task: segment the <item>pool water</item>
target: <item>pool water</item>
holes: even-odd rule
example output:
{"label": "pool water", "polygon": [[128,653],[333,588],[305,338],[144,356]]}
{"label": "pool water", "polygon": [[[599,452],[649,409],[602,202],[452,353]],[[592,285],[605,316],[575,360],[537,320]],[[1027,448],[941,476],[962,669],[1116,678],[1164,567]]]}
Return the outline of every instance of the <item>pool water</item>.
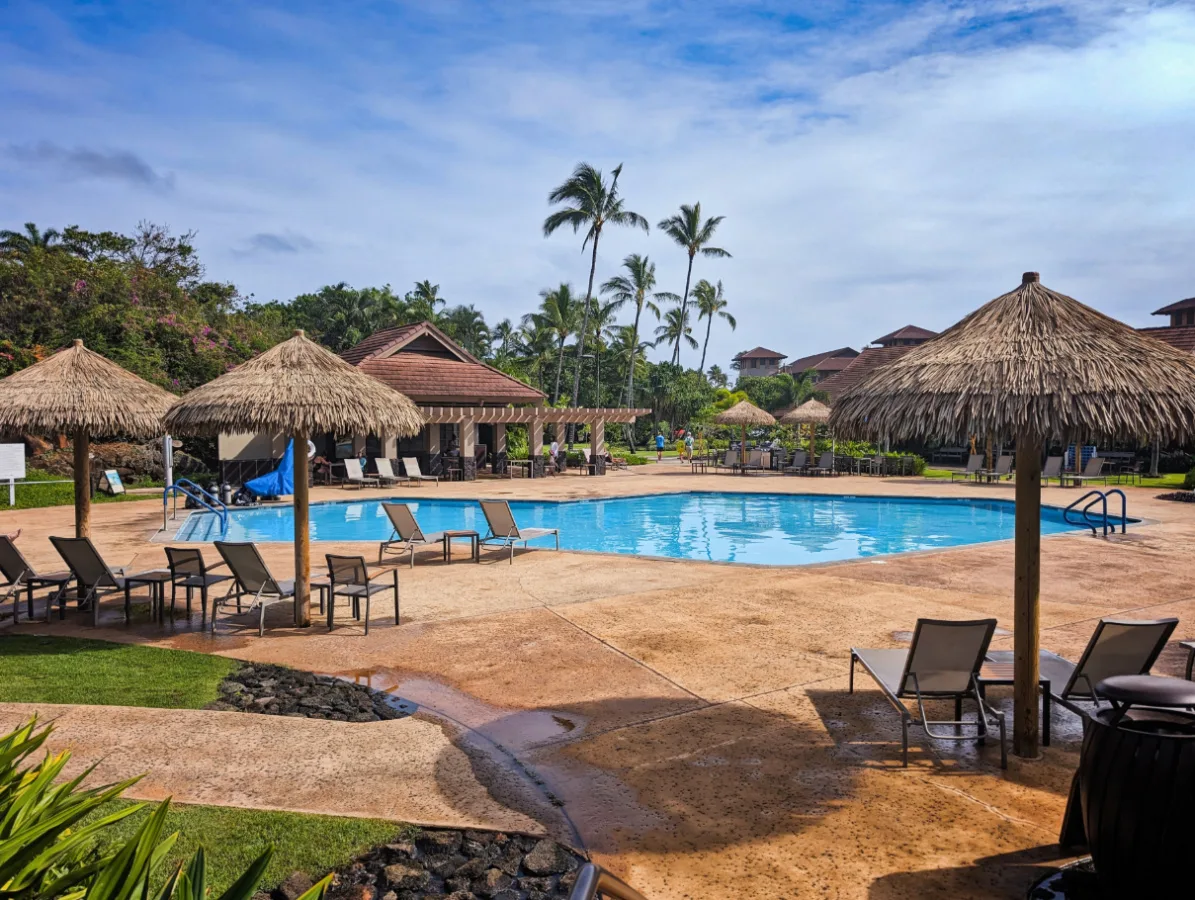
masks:
{"label": "pool water", "polygon": [[[562,502],[511,501],[511,508],[520,526],[559,528],[561,549],[712,561],[774,565],[802,565],[1011,539],[1014,527],[1014,503],[995,499],[938,499],[703,492],[682,493]],[[293,539],[293,510],[288,506],[230,510],[228,532],[221,536],[218,518],[207,512],[191,513],[178,534],[179,541],[289,541]],[[390,537],[391,529],[380,500],[316,503],[310,507],[310,536],[317,541],[380,541]],[[488,531],[480,506],[474,501],[403,497],[424,531],[465,530]],[[1061,509],[1042,507],[1042,534],[1076,530],[1063,520]],[[553,547],[551,536],[531,544]]]}

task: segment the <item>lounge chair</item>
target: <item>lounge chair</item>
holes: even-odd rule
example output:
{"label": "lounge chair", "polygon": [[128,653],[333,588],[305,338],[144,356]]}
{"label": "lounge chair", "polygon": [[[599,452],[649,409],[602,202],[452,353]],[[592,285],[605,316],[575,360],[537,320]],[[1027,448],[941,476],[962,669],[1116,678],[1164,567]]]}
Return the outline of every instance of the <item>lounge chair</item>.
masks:
{"label": "lounge chair", "polygon": [[[1119,675],[1147,675],[1179,623],[1177,617],[1153,620],[1101,619],[1077,664],[1047,650],[1039,650],[1039,678],[1050,681],[1050,690],[1042,718],[1048,723],[1050,717],[1049,698],[1079,716],[1085,713],[1076,703],[1100,704],[1096,686],[1106,678]],[[986,662],[1008,665],[1014,663],[1014,651],[989,651],[986,655]],[[1049,744],[1048,727],[1043,730],[1043,744]]]}
{"label": "lounge chair", "polygon": [[1061,480],[1063,457],[1059,456],[1051,456],[1047,458],[1041,474],[1042,486],[1048,486],[1050,479],[1056,478]]}
{"label": "lounge chair", "polygon": [[[1000,735],[1001,768],[1007,768],[1004,713],[987,706],[978,681],[978,674],[997,624],[995,619],[961,621],[918,619],[909,649],[851,649],[850,692],[854,692],[854,675],[856,661],[873,677],[888,700],[900,715],[902,730],[902,765],[908,766],[908,730],[910,724],[919,725],[931,739],[952,741],[965,740],[969,737],[958,732],[964,727],[975,726],[981,744],[989,730],[989,715],[998,722]],[[948,721],[929,721],[924,704],[926,699],[955,701],[955,719]],[[972,722],[962,720],[962,701],[972,699],[978,707],[978,717]],[[905,699],[915,699],[918,717],[914,717],[904,703]],[[935,732],[931,726],[948,726],[956,733]]]}
{"label": "lounge chair", "polygon": [[385,575],[386,571],[371,573],[363,557],[356,557],[327,554],[326,559],[328,568],[330,588],[327,617],[328,629],[332,630],[334,623],[335,597],[340,596],[351,598],[354,618],[360,619],[360,600],[365,599],[364,631],[368,636],[370,615],[370,600],[374,594],[392,590],[394,597],[395,625],[399,625],[400,609],[399,583],[397,568],[392,569],[393,579],[392,584],[380,584],[376,581]]}
{"label": "lounge chair", "polygon": [[628,469],[629,467],[626,459],[622,457],[613,457],[611,453],[607,450],[604,455],[604,458],[607,466],[614,469]]}
{"label": "lounge chair", "polygon": [[1106,460],[1102,457],[1094,456],[1088,460],[1081,474],[1064,473],[1060,476],[1062,487],[1068,482],[1074,485],[1079,486],[1089,481],[1102,481],[1106,486],[1107,482],[1107,475],[1103,471]]}
{"label": "lounge chair", "polygon": [[172,578],[171,587],[171,617],[173,618],[178,586],[184,587],[188,620],[191,615],[191,604],[195,589],[199,589],[201,608],[201,625],[206,623],[208,592],[212,586],[231,580],[234,576],[230,574],[212,574],[213,569],[226,567],[226,563],[222,562],[208,568],[200,550],[193,548],[183,548],[167,547],[165,549]]}
{"label": "lounge chair", "polygon": [[377,473],[378,480],[383,484],[394,484],[410,480],[404,476],[395,475],[390,458],[375,458],[374,462]]}
{"label": "lounge chair", "polygon": [[[233,575],[233,583],[223,598],[219,598],[213,603],[210,620],[211,631],[215,631],[218,608],[235,602],[238,614],[243,613],[241,598],[247,596],[252,598],[247,612],[252,612],[256,606],[259,610],[259,636],[264,635],[264,613],[266,605],[287,600],[293,601],[295,596],[295,580],[277,580],[270,573],[255,544],[217,541],[214,545]],[[324,608],[322,585],[320,591],[320,611]]]}
{"label": "lounge chair", "polygon": [[994,468],[981,470],[979,475],[990,481],[999,481],[1007,478],[1011,478],[1014,456],[1010,454],[1006,454],[999,457]]}
{"label": "lounge chair", "polygon": [[54,588],[46,597],[46,621],[50,619],[51,610],[55,601],[59,602],[64,614],[66,590],[74,576],[71,572],[38,573],[24,557],[9,536],[0,534],[0,572],[6,580],[0,602],[11,597],[13,601],[13,622],[19,622],[20,596],[23,590],[26,595],[28,618],[34,619],[34,591],[41,588]]}
{"label": "lounge chair", "polygon": [[559,550],[559,530],[554,528],[519,528],[507,501],[491,501],[481,500],[480,503],[489,528],[489,533],[481,539],[481,543],[498,542],[510,548],[510,563],[513,564],[515,544],[521,541],[525,548],[529,540],[549,535],[555,535],[556,550]]}
{"label": "lounge chair", "polygon": [[342,487],[354,487],[358,489],[368,486],[373,487],[378,487],[382,484],[378,477],[364,474],[359,460],[354,458],[348,458],[343,461],[346,472],[346,481]]}
{"label": "lounge chair", "polygon": [[739,454],[740,450],[728,449],[725,454],[722,460],[718,465],[718,468],[727,468],[733,470],[738,467]]}
{"label": "lounge chair", "polygon": [[739,467],[743,472],[752,471],[763,471],[763,460],[764,451],[760,449],[749,450],[746,462],[742,463]]}
{"label": "lounge chair", "polygon": [[805,474],[807,467],[808,451],[803,450],[799,450],[794,452],[792,459],[789,465],[785,466],[782,471],[787,474]]}
{"label": "lounge chair", "polygon": [[409,457],[403,457],[402,463],[408,479],[417,483],[425,481],[430,481],[435,482],[438,487],[439,480],[439,476],[433,475],[425,475],[421,473],[419,463],[417,458]]}
{"label": "lounge chair", "polygon": [[832,476],[837,474],[833,451],[825,451],[820,457],[817,465],[808,467],[806,471],[810,474],[817,475],[828,475]]}
{"label": "lounge chair", "polygon": [[590,448],[582,448],[582,452],[584,463],[578,468],[585,473],[583,474],[592,475],[596,473],[596,467],[592,457],[592,453]]}
{"label": "lounge chair", "polygon": [[956,476],[966,480],[976,479],[983,468],[984,462],[984,454],[971,454],[968,459],[965,469],[961,472],[951,472],[951,483],[955,481]]}
{"label": "lounge chair", "polygon": [[[69,568],[77,583],[78,604],[81,609],[89,604],[92,612],[92,625],[99,626],[99,603],[102,597],[119,592],[124,593],[126,622],[130,620],[131,615],[130,579],[137,579],[137,575],[128,575],[123,567],[111,567],[104,561],[89,538],[68,538],[51,536],[50,541]],[[60,617],[64,617],[65,607],[65,602],[60,606]],[[49,604],[47,610],[47,620],[49,616]]]}
{"label": "lounge chair", "polygon": [[416,548],[438,544],[443,547],[445,539],[443,531],[425,534],[418,524],[408,505],[396,503],[383,503],[382,507],[394,528],[391,538],[379,544],[379,565],[383,560],[384,552],[401,552],[406,549],[410,557],[410,567],[414,566]]}

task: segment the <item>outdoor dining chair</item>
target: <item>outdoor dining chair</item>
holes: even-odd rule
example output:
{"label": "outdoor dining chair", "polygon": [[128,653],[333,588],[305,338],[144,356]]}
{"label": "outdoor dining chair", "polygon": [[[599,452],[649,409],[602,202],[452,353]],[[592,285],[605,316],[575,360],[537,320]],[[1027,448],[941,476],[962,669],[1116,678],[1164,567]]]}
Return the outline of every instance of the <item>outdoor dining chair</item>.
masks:
{"label": "outdoor dining chair", "polygon": [[[233,582],[225,596],[214,601],[210,618],[211,631],[215,632],[218,608],[235,603],[238,615],[242,613],[242,597],[251,597],[249,608],[244,612],[252,612],[256,607],[259,611],[259,636],[263,636],[265,607],[270,604],[288,600],[295,601],[295,580],[278,580],[273,577],[260,554],[256,545],[250,542],[229,542],[217,541],[213,544],[233,575]],[[312,586],[318,589],[320,612],[324,612],[323,584],[313,581]]]}
{"label": "outdoor dining chair", "polygon": [[[80,610],[90,605],[93,626],[99,626],[99,601],[105,596],[120,592],[124,594],[126,623],[131,617],[130,581],[135,581],[142,575],[151,573],[128,574],[123,567],[110,567],[102,557],[89,538],[70,538],[51,536],[50,540],[70,570],[77,584],[78,604]],[[60,617],[65,618],[65,602],[60,607]],[[49,616],[49,603],[47,609],[47,620]]]}
{"label": "outdoor dining chair", "polygon": [[[951,741],[968,740],[969,736],[959,733],[966,727],[977,727],[979,744],[983,743],[990,726],[989,717],[996,720],[1000,735],[1001,768],[1007,768],[1004,712],[988,707],[978,680],[978,674],[997,624],[996,619],[954,621],[950,620],[917,619],[909,649],[851,649],[849,692],[854,693],[855,664],[859,663],[875,680],[889,702],[901,717],[902,739],[902,765],[908,766],[908,732],[910,724],[920,726],[931,739]],[[954,700],[954,719],[945,721],[929,720],[925,700]],[[974,722],[962,719],[963,700],[974,701],[979,712]],[[912,715],[905,703],[906,698],[916,702],[917,718]],[[935,731],[937,727],[949,727],[953,733]]]}
{"label": "outdoor dining chair", "polygon": [[[375,594],[392,590],[394,599],[395,625],[400,624],[400,602],[398,573],[397,568],[371,572],[363,557],[327,554],[326,558],[329,576],[330,590],[327,615],[327,623],[330,631],[334,625],[335,601],[337,596],[348,597],[352,602],[352,613],[355,619],[361,619],[360,601],[365,600],[364,631],[367,636],[369,632],[371,597]],[[392,584],[377,583],[390,571],[393,577]]]}
{"label": "outdoor dining chair", "polygon": [[389,519],[393,529],[391,539],[380,542],[378,564],[383,562],[383,555],[387,552],[401,552],[405,550],[409,553],[411,569],[415,560],[415,551],[417,547],[440,545],[443,549],[445,538],[444,532],[424,533],[407,504],[393,503],[383,503],[382,507]]}
{"label": "outdoor dining chair", "polygon": [[402,462],[407,478],[417,483],[425,481],[431,481],[439,484],[439,476],[433,475],[425,475],[421,473],[419,463],[416,457],[403,457]]}
{"label": "outdoor dining chair", "polygon": [[490,531],[479,543],[498,542],[510,548],[509,562],[513,564],[515,544],[521,542],[526,547],[528,541],[549,535],[555,535],[556,550],[559,550],[559,530],[554,528],[520,528],[514,520],[513,514],[507,501],[491,501],[481,500],[480,503]]}
{"label": "outdoor dining chair", "polygon": [[374,487],[380,486],[381,482],[378,477],[364,474],[360,460],[353,458],[347,458],[343,461],[346,472],[346,480],[343,487],[354,487],[358,489],[369,486]]}
{"label": "outdoor dining chair", "polygon": [[212,574],[213,569],[227,567],[226,563],[222,562],[208,568],[200,549],[167,547],[165,550],[171,575],[171,600],[170,611],[173,619],[178,587],[184,587],[188,620],[192,611],[192,598],[195,590],[199,589],[201,610],[201,625],[206,624],[208,595],[209,587],[234,579],[232,574]]}
{"label": "outdoor dining chair", "polygon": [[70,572],[38,573],[22,554],[8,535],[0,535],[0,572],[6,580],[6,584],[0,586],[4,592],[0,601],[11,597],[13,601],[13,623],[19,622],[19,609],[22,590],[26,595],[28,618],[34,619],[34,593],[41,588],[54,588],[46,597],[46,621],[50,620],[53,603],[57,600],[65,616],[66,591],[74,576]]}

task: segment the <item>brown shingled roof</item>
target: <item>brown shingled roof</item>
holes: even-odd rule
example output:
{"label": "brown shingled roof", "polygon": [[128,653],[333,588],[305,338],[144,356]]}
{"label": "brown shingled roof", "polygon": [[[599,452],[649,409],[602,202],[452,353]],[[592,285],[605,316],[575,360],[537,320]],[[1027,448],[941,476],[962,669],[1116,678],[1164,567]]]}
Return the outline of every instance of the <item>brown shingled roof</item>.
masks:
{"label": "brown shingled roof", "polygon": [[785,354],[757,346],[757,347],[751,350],[739,353],[733,358],[738,359],[763,358],[769,358],[782,359],[787,358]]}
{"label": "brown shingled roof", "polygon": [[543,393],[475,358],[434,325],[424,322],[379,331],[342,354],[342,358],[418,403],[469,405],[483,403],[540,404],[545,397]]}
{"label": "brown shingled roof", "polygon": [[803,373],[811,369],[819,371],[838,371],[846,367],[855,358],[860,354],[852,348],[844,347],[836,350],[828,351],[800,358],[784,367],[785,371],[795,375]]}
{"label": "brown shingled roof", "polygon": [[937,336],[937,333],[914,325],[906,325],[906,326],[874,340],[873,343],[880,344],[894,340],[921,339],[929,339]]}
{"label": "brown shingled roof", "polygon": [[1187,309],[1195,308],[1195,296],[1175,302],[1155,311],[1152,315],[1165,315]]}
{"label": "brown shingled roof", "polygon": [[1143,333],[1166,342],[1179,349],[1195,353],[1195,326],[1181,326],[1179,327],[1154,327],[1137,329],[1138,333]]}
{"label": "brown shingled roof", "polygon": [[826,391],[832,403],[842,393],[879,367],[896,359],[915,348],[915,345],[898,345],[889,347],[867,347],[843,370],[819,382],[816,387],[818,391]]}

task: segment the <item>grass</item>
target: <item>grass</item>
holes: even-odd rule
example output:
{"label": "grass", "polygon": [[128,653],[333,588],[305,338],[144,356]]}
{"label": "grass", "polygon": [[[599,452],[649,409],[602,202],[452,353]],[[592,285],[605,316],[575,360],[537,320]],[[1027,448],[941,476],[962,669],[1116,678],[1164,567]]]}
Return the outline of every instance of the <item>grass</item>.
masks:
{"label": "grass", "polygon": [[[26,509],[65,505],[74,505],[74,486],[68,477],[34,469],[27,469],[25,481],[30,483],[20,483],[15,486],[15,508]],[[93,503],[107,503],[149,499],[153,496],[126,494],[113,496],[98,492],[93,499]],[[0,509],[7,508],[7,483],[0,483]],[[153,483],[126,484],[126,489],[130,487],[147,486]]]}
{"label": "grass", "polygon": [[[1183,473],[1167,473],[1155,478],[1144,477],[1140,480],[1139,486],[1154,488],[1164,488],[1174,490],[1181,489],[1185,477]],[[927,467],[924,473],[925,478],[948,479],[953,470]],[[1113,477],[1109,482],[1108,487],[1118,487]],[[1052,480],[1051,484],[1057,486],[1056,480]],[[1095,485],[1102,488],[1103,484]],[[1126,482],[1125,486],[1131,486]]]}
{"label": "grass", "polygon": [[53,703],[199,709],[218,698],[218,684],[240,665],[238,661],[206,654],[86,639],[29,635],[0,636],[0,702]]}

